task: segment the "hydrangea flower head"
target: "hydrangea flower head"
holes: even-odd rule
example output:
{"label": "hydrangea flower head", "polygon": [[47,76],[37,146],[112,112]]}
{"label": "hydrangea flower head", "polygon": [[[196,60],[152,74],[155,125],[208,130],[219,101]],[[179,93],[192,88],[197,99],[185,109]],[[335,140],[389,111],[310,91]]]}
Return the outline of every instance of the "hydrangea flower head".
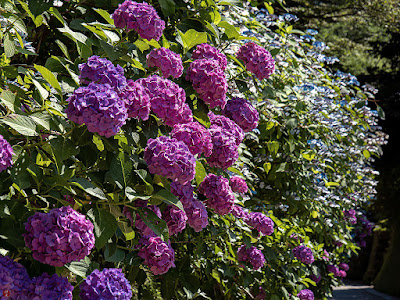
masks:
{"label": "hydrangea flower head", "polygon": [[144,264],[148,266],[150,270],[154,275],[158,275],[165,274],[171,267],[175,267],[174,261],[175,259],[175,254],[173,249],[170,244],[170,242],[166,243],[158,236],[143,236],[139,241],[137,248],[139,249],[138,256],[144,259]]}
{"label": "hydrangea flower head", "polygon": [[218,61],[205,59],[199,59],[192,62],[189,67],[187,71],[186,80],[191,81],[195,90],[198,94],[201,99],[212,108],[219,107],[224,108],[226,104],[227,81],[225,75],[223,71],[220,67]]}
{"label": "hydrangea flower head", "polygon": [[68,282],[67,278],[61,277],[56,274],[51,275],[51,276],[46,273],[39,276],[32,279],[26,292],[26,299],[41,299],[45,300],[58,299],[72,300],[73,298],[72,294],[73,286]]}
{"label": "hydrangea flower head", "polygon": [[337,273],[337,277],[341,278],[345,278],[347,275],[346,271],[342,270],[339,270],[338,275]]}
{"label": "hydrangea flower head", "polygon": [[311,281],[312,280],[317,284],[319,283],[321,279],[321,275],[315,276],[317,275],[311,274],[310,277]]}
{"label": "hydrangea flower head", "polygon": [[6,290],[10,292],[10,299],[22,299],[21,297],[23,296],[25,291],[28,289],[28,285],[31,280],[24,266],[14,261],[8,256],[4,256],[0,254],[0,291],[6,291]]}
{"label": "hydrangea flower head", "polygon": [[231,212],[235,217],[243,219],[245,221],[250,217],[250,213],[249,213],[242,208],[241,206],[235,205],[234,205]]}
{"label": "hydrangea flower head", "polygon": [[314,257],[311,249],[303,245],[298,245],[300,246],[295,247],[292,251],[295,257],[303,263],[306,264],[312,264],[314,261]]}
{"label": "hydrangea flower head", "polygon": [[125,124],[128,116],[125,103],[112,88],[109,84],[101,84],[91,83],[86,87],[81,87],[75,90],[72,96],[68,98],[69,104],[66,111],[68,119],[80,125],[85,123],[89,132],[97,132],[97,133],[108,138],[117,134],[122,126]]}
{"label": "hydrangea flower head", "polygon": [[82,300],[93,300],[98,299],[113,300],[111,299],[120,300],[130,300],[132,296],[131,286],[121,269],[113,268],[106,268],[101,271],[97,269],[92,272],[83,282],[80,286],[80,296]]}
{"label": "hydrangea flower head", "polygon": [[272,73],[274,72],[275,68],[275,63],[273,58],[271,54],[267,50],[256,44],[252,42],[250,42],[240,47],[240,48],[237,54],[237,58],[243,60],[248,71],[254,74],[257,78],[261,80],[265,78],[269,78]]}
{"label": "hydrangea flower head", "polygon": [[249,261],[252,265],[255,270],[257,270],[261,268],[265,263],[265,258],[263,254],[260,250],[253,246],[247,249],[245,245],[243,245],[239,248],[238,253],[238,260],[241,261]]}
{"label": "hydrangea flower head", "polygon": [[12,148],[8,141],[4,139],[4,138],[1,134],[0,137],[0,172],[1,172],[12,166],[13,162],[12,161],[12,156],[14,153]]}
{"label": "hydrangea flower head", "polygon": [[215,126],[209,129],[212,139],[213,149],[211,155],[207,160],[208,164],[213,167],[217,167],[225,170],[234,164],[237,160],[239,156],[238,151],[238,147],[232,135],[226,133],[226,130],[221,127]]}
{"label": "hydrangea flower head", "polygon": [[169,234],[170,236],[178,233],[183,231],[183,229],[185,229],[188,218],[185,212],[173,205],[168,205],[166,209],[163,211],[162,215],[163,219],[167,224],[169,230]]}
{"label": "hydrangea flower head", "polygon": [[328,272],[333,274],[336,278],[339,274],[339,268],[337,266],[333,265],[328,265],[327,268]]}
{"label": "hydrangea flower head", "polygon": [[304,289],[300,291],[296,296],[300,298],[300,300],[314,300],[314,295],[312,291],[308,289]]}
{"label": "hydrangea flower head", "polygon": [[233,191],[241,194],[245,194],[248,190],[248,185],[247,187],[246,181],[239,176],[232,176],[230,179],[230,184]]}
{"label": "hydrangea flower head", "polygon": [[227,64],[227,59],[225,55],[221,53],[218,49],[208,44],[204,43],[203,44],[199,44],[193,52],[192,55],[192,59],[195,60],[202,59],[213,60],[217,61],[222,71],[226,70]]}
{"label": "hydrangea flower head", "polygon": [[190,207],[191,203],[195,200],[194,195],[194,190],[193,186],[189,183],[183,185],[176,181],[173,181],[170,185],[170,189],[172,194],[176,196],[181,202],[184,208]]}
{"label": "hydrangea flower head", "polygon": [[182,184],[185,184],[189,182],[194,178],[196,161],[194,157],[190,152],[187,146],[182,142],[175,139],[164,136],[162,136],[155,139],[149,139],[144,152],[144,158],[148,166],[151,173],[160,175],[168,178],[172,180],[175,180]]}
{"label": "hydrangea flower head", "polygon": [[229,180],[222,176],[218,176],[211,173],[207,175],[199,186],[199,192],[206,196],[207,200],[206,202],[207,206],[215,210],[218,214],[223,215],[231,212],[233,208],[235,198],[230,186],[229,185]]}
{"label": "hydrangea flower head", "polygon": [[33,215],[29,217],[25,225],[26,232],[24,236],[26,246],[31,249],[33,258],[44,264],[60,267],[73,261],[79,261],[89,254],[94,245],[95,239],[93,231],[94,226],[90,221],[86,220],[85,216],[77,212],[69,206],[58,208],[54,208],[48,213],[37,212]]}
{"label": "hydrangea flower head", "polygon": [[248,225],[252,227],[264,235],[271,235],[274,231],[274,225],[273,221],[262,213],[258,212],[251,212],[248,217],[245,221]]}
{"label": "hydrangea flower head", "polygon": [[145,121],[149,118],[151,104],[150,103],[150,98],[145,89],[139,82],[128,79],[125,87],[118,93],[120,98],[124,101],[127,109],[128,118],[136,118],[141,119]]}
{"label": "hydrangea flower head", "polygon": [[[141,234],[145,236],[154,234],[153,230],[148,227],[141,218],[139,214],[137,213],[136,212],[136,217],[135,226]],[[159,207],[155,205],[151,205],[149,206],[147,205],[147,201],[143,200],[136,200],[134,203],[135,206],[140,207],[145,207],[151,210],[152,211],[160,218],[163,216]],[[145,210],[143,213],[145,215],[149,214]]]}
{"label": "hydrangea flower head", "polygon": [[159,16],[154,8],[146,2],[140,3],[131,0],[127,0],[119,5],[117,9],[114,12],[111,17],[114,19],[114,23],[116,27],[124,29],[126,28],[127,31],[134,30],[138,33],[140,37],[149,40],[154,39],[158,41],[162,35],[163,31],[165,28],[165,23]]}
{"label": "hydrangea flower head", "polygon": [[197,122],[191,122],[184,124],[175,124],[170,134],[171,137],[183,142],[189,147],[190,152],[194,155],[203,153],[207,157],[211,156],[213,146],[210,132],[203,126]]}
{"label": "hydrangea flower head", "polygon": [[259,114],[255,107],[247,100],[243,98],[235,97],[228,101],[222,113],[227,117],[236,122],[241,128],[245,132],[249,132],[256,128],[258,125],[259,118]]}
{"label": "hydrangea flower head", "polygon": [[349,265],[343,262],[341,264],[340,262],[338,266],[341,270],[348,271],[349,269]]}
{"label": "hydrangea flower head", "polygon": [[151,50],[151,51],[147,56],[147,64],[149,68],[155,67],[161,70],[164,78],[169,78],[167,77],[171,76],[175,78],[179,78],[183,72],[183,68],[182,61],[180,55],[166,48],[162,47],[160,48]]}
{"label": "hydrangea flower head", "polygon": [[243,131],[235,122],[228,118],[222,115],[217,115],[210,111],[208,114],[208,116],[210,120],[211,126],[210,128],[220,127],[224,130],[225,134],[232,136],[234,138],[236,145],[239,145],[242,141],[244,137],[244,133]]}
{"label": "hydrangea flower head", "polygon": [[197,232],[199,232],[205,228],[208,224],[208,217],[207,210],[204,204],[200,201],[196,199],[195,199],[191,202],[190,206],[185,207],[185,211],[188,218],[188,225],[192,228]]}
{"label": "hydrangea flower head", "polygon": [[112,87],[118,89],[123,88],[126,84],[126,79],[124,75],[124,69],[118,65],[116,66],[110,61],[106,58],[101,58],[95,55],[88,58],[87,62],[79,65],[79,69],[80,73],[79,78],[81,83],[88,84],[91,82],[103,84],[108,84]]}

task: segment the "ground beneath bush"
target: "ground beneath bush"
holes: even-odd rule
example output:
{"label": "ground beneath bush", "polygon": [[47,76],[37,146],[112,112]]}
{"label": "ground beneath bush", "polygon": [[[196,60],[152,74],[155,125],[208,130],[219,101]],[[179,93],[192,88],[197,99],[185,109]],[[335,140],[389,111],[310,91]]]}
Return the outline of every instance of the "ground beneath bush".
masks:
{"label": "ground beneath bush", "polygon": [[357,283],[351,282],[347,282],[344,286],[334,288],[333,296],[330,300],[389,300],[400,300],[400,298],[387,295],[383,293],[376,291],[373,286],[363,285]]}

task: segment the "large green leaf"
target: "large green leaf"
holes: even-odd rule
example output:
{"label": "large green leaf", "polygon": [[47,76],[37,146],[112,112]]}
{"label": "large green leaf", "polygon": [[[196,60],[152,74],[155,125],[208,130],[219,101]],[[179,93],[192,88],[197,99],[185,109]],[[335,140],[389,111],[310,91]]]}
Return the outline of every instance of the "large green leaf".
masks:
{"label": "large green leaf", "polygon": [[196,161],[195,176],[196,181],[197,185],[201,185],[199,184],[203,181],[207,174],[205,169],[203,165],[200,161]]}
{"label": "large green leaf", "polygon": [[96,248],[99,249],[105,246],[108,241],[115,233],[117,229],[118,225],[117,221],[113,215],[109,212],[103,209],[93,208],[87,212],[87,216],[94,225],[95,243]]}
{"label": "large green leaf", "polygon": [[159,3],[161,7],[161,9],[164,15],[165,16],[167,17],[173,15],[175,12],[175,4],[174,0],[158,0]]}
{"label": "large green leaf", "polygon": [[62,97],[62,93],[60,85],[55,75],[49,70],[46,67],[38,65],[35,64],[34,66],[41,74],[44,79],[56,90],[58,94]]}
{"label": "large green leaf", "polygon": [[111,162],[110,169],[110,170],[107,174],[107,176],[111,177],[118,186],[119,188],[124,189],[127,187],[129,181],[130,181],[133,164],[128,155],[127,156],[124,152],[120,152],[115,156]]}
{"label": "large green leaf", "polygon": [[145,208],[139,208],[138,211],[139,215],[145,224],[166,242],[169,238],[169,234],[168,227],[165,221],[159,218],[153,211],[148,208],[144,207]]}
{"label": "large green leaf", "polygon": [[162,189],[152,196],[151,198],[154,199],[162,200],[164,202],[168,204],[177,206],[179,209],[184,210],[183,206],[180,200],[174,195],[169,191],[165,189]]}
{"label": "large green leaf", "polygon": [[86,179],[82,178],[74,178],[70,180],[71,184],[72,184],[78,187],[90,195],[94,196],[100,199],[105,200],[107,199],[103,191],[99,188],[93,185],[91,182]]}
{"label": "large green leaf", "polygon": [[199,32],[193,29],[190,29],[184,33],[180,31],[178,31],[183,43],[184,49],[189,50],[196,45],[204,43],[207,43],[207,33],[205,32]]}
{"label": "large green leaf", "polygon": [[25,136],[37,136],[38,134],[36,131],[36,125],[35,123],[30,117],[21,115],[11,114],[10,114],[1,119],[0,118],[0,122],[9,126],[21,134]]}

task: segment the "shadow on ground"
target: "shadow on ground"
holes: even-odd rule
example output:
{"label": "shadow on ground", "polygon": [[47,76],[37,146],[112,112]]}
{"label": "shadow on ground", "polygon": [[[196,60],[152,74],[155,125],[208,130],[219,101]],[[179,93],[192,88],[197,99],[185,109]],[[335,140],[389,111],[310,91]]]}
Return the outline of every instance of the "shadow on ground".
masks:
{"label": "shadow on ground", "polygon": [[330,300],[357,300],[355,299],[364,300],[400,300],[400,298],[395,297],[384,294],[377,291],[373,289],[373,286],[362,285],[355,283],[347,282],[344,286],[336,287],[333,292],[333,296]]}

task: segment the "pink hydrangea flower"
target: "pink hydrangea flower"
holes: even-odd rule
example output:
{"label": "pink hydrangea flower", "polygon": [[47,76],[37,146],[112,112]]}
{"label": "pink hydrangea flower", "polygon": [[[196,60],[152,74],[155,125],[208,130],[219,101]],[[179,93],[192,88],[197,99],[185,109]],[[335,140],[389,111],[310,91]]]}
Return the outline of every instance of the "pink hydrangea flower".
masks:
{"label": "pink hydrangea flower", "polygon": [[245,245],[242,245],[238,250],[238,260],[241,261],[249,261],[253,267],[253,269],[257,270],[261,268],[265,263],[266,261],[262,251],[253,246],[247,249]]}
{"label": "pink hydrangea flower", "polygon": [[249,213],[242,208],[241,206],[235,205],[234,205],[231,212],[235,217],[243,219],[245,221],[250,217],[250,213]]}
{"label": "pink hydrangea flower", "polygon": [[248,191],[248,187],[245,180],[238,176],[232,176],[230,179],[230,184],[233,191],[239,193],[244,194]]}
{"label": "pink hydrangea flower", "polygon": [[227,59],[225,55],[221,53],[218,49],[208,44],[204,43],[203,44],[199,44],[193,52],[192,55],[192,59],[195,60],[202,59],[213,60],[217,61],[222,71],[226,70],[227,64]]}
{"label": "pink hydrangea flower", "polygon": [[339,263],[338,267],[341,269],[345,271],[348,271],[349,269],[349,265],[343,262],[341,263]]}
{"label": "pink hydrangea flower", "polygon": [[197,232],[199,232],[205,228],[208,224],[208,217],[207,210],[204,204],[200,201],[196,199],[194,199],[189,206],[185,208],[185,212],[186,212],[188,219],[188,225],[192,228]]}
{"label": "pink hydrangea flower", "polygon": [[300,291],[296,296],[300,298],[300,300],[314,300],[314,295],[312,291],[308,289],[304,289]]}
{"label": "pink hydrangea flower", "polygon": [[256,128],[258,125],[259,118],[259,114],[255,107],[247,100],[239,97],[235,97],[228,101],[222,113],[227,117],[234,121],[241,127],[244,132],[249,132]]}
{"label": "pink hydrangea flower", "polygon": [[141,119],[145,121],[149,118],[151,104],[150,103],[150,98],[145,89],[139,82],[131,80],[127,80],[127,83],[123,89],[118,93],[120,98],[124,101],[127,109],[128,118],[136,118]]}
{"label": "pink hydrangea flower", "polygon": [[221,127],[226,135],[229,135],[233,137],[236,145],[239,145],[242,141],[244,137],[244,133],[243,131],[235,122],[228,118],[222,115],[217,115],[210,111],[208,114],[208,116],[210,120],[211,125],[210,129],[217,127]]}
{"label": "pink hydrangea flower", "polygon": [[262,213],[258,212],[251,212],[248,217],[245,221],[247,224],[255,229],[259,232],[265,235],[271,235],[274,231],[274,225],[273,221]]}
{"label": "pink hydrangea flower", "polygon": [[311,249],[303,245],[298,245],[300,246],[295,247],[292,251],[295,257],[303,263],[306,264],[312,264],[314,261],[314,257]]}
{"label": "pink hydrangea flower", "polygon": [[252,42],[250,42],[240,47],[240,48],[237,54],[237,58],[243,60],[248,71],[256,75],[257,78],[261,80],[265,78],[269,78],[272,73],[274,72],[275,68],[275,64],[274,60],[271,55],[267,50],[256,44]]}
{"label": "pink hydrangea flower", "polygon": [[168,205],[166,209],[163,211],[162,215],[163,219],[167,224],[169,231],[169,235],[171,236],[183,231],[185,229],[188,218],[185,212],[173,205]]}
{"label": "pink hydrangea flower", "polygon": [[4,171],[5,170],[13,165],[12,159],[12,155],[14,154],[13,150],[11,146],[5,138],[1,135],[0,136],[0,172]]}
{"label": "pink hydrangea flower", "polygon": [[161,70],[164,78],[171,76],[175,78],[179,78],[183,72],[183,68],[182,61],[179,54],[175,53],[169,49],[163,47],[151,50],[151,51],[147,56],[147,64],[149,68],[155,67]]}
{"label": "pink hydrangea flower", "polygon": [[224,170],[228,168],[234,164],[237,160],[239,156],[238,151],[238,147],[231,135],[227,134],[226,131],[222,127],[215,126],[209,129],[209,131],[211,134],[213,149],[211,155],[207,160],[208,164],[213,167],[217,167]]}

